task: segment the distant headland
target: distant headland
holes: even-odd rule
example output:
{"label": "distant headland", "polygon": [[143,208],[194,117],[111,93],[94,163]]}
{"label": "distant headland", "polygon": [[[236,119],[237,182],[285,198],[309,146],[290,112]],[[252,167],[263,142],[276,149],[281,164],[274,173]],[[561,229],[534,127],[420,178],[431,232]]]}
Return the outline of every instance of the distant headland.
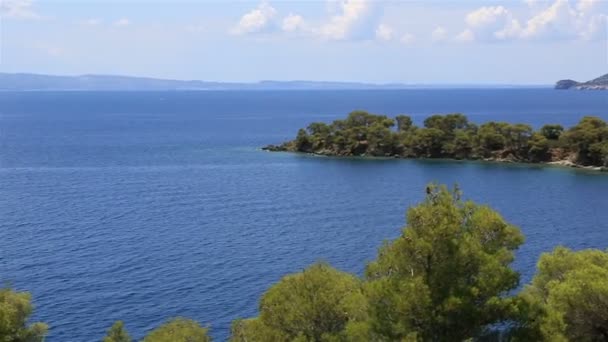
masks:
{"label": "distant headland", "polygon": [[[265,80],[257,82],[228,82],[193,80],[182,80],[116,75],[89,74],[72,76],[38,74],[28,73],[0,73],[0,91],[205,91],[228,90],[391,90],[414,89],[480,89],[484,88],[495,89],[524,88],[551,88],[549,84],[526,85],[514,84],[475,84],[457,83],[435,84],[411,83],[380,83],[296,80],[290,81],[283,81]],[[554,85],[554,89],[603,90],[608,90],[608,74],[589,81],[580,82],[569,79],[561,80]]]}
{"label": "distant headland", "polygon": [[569,79],[561,80],[556,83],[555,88],[561,90],[567,89],[588,90],[608,90],[608,74],[604,75],[589,81],[585,82],[579,82]]}
{"label": "distant headland", "polygon": [[90,75],[68,76],[49,75],[25,73],[0,73],[0,91],[210,91],[233,90],[387,90],[410,89],[445,89],[468,88],[549,88],[550,85],[484,84],[421,84],[387,83],[381,84],[375,83],[353,82],[318,81],[295,80],[291,81],[275,81],[269,80],[249,83],[243,82],[222,82],[195,80],[179,80],[113,75]]}
{"label": "distant headland", "polygon": [[376,115],[361,111],[353,111],[343,120],[336,120],[330,124],[319,122],[312,123],[305,129],[300,129],[295,139],[278,145],[267,145],[263,150],[274,151],[299,152],[319,155],[345,157],[351,156],[407,158],[435,158],[465,160],[479,160],[505,162],[540,163],[568,166],[603,171],[608,171],[608,123],[597,117],[586,116],[577,125],[568,129],[556,124],[547,124],[537,131],[527,124],[512,124],[504,122],[489,122],[479,125],[472,123],[462,114],[433,115],[424,120],[424,127],[416,127],[408,115],[400,115],[393,119],[383,115]]}

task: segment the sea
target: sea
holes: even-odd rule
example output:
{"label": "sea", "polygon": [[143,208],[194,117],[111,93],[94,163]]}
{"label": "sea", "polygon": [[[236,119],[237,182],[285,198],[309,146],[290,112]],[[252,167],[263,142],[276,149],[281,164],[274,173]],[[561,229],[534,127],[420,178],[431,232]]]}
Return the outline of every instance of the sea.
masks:
{"label": "sea", "polygon": [[560,244],[574,249],[608,248],[608,174],[549,166],[460,161],[336,158],[261,151],[263,145],[280,143],[294,137],[298,129],[315,121],[330,122],[358,109],[386,115],[409,114],[419,126],[429,114],[464,113],[472,122],[502,121],[540,126],[551,122],[570,127],[589,114],[608,120],[608,92],[519,89],[441,89],[314,91],[72,92],[0,92],[0,283],[32,293],[35,310],[31,320],[46,322],[50,327],[49,342],[100,341],[114,321],[122,319],[131,335],[138,339],[171,317],[186,316],[208,326],[215,341],[227,341],[232,320],[256,316],[261,294],[288,273],[297,272],[321,260],[339,269],[361,275],[383,242],[398,237],[405,224],[405,210],[423,200],[427,183],[458,184],[465,198],[493,207],[509,222],[520,227],[526,238],[512,266],[520,272],[522,285],[532,279],[538,257]]}

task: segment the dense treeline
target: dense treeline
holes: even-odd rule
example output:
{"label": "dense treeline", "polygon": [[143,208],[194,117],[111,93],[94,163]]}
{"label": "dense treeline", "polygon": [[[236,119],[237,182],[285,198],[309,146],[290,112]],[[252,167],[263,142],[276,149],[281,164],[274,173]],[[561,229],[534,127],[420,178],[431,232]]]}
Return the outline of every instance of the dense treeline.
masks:
{"label": "dense treeline", "polygon": [[579,165],[608,167],[608,124],[599,118],[590,116],[585,117],[575,126],[566,131],[561,125],[553,124],[546,125],[536,131],[531,126],[524,124],[512,124],[504,122],[489,122],[479,125],[472,123],[462,114],[434,115],[424,120],[424,127],[416,127],[409,116],[399,115],[394,120],[384,115],[375,115],[362,111],[353,111],[345,120],[337,120],[330,124],[318,122],[312,123],[305,129],[300,129],[295,139],[279,146],[270,145],[264,149],[283,151],[292,151],[339,156],[387,156],[407,158],[430,158],[483,159],[537,163],[541,162],[566,161]]}
{"label": "dense treeline", "polygon": [[[511,268],[515,250],[525,241],[519,229],[505,221],[497,212],[486,206],[463,200],[457,187],[451,191],[444,186],[429,185],[425,201],[407,211],[407,224],[398,239],[386,243],[380,248],[377,259],[368,264],[362,278],[335,269],[324,263],[315,264],[299,273],[286,276],[268,290],[261,298],[258,317],[234,321],[230,341],[235,342],[298,341],[464,341],[608,341],[608,252],[592,249],[575,252],[563,247],[541,255],[533,280],[516,294],[512,291],[519,286],[519,274]],[[0,342],[42,342],[48,328],[42,323],[27,324],[32,309],[29,294],[5,289],[0,292]],[[152,331],[144,338],[143,342],[210,342],[207,330],[192,320],[177,318]],[[115,322],[102,342],[132,342],[122,322]]]}

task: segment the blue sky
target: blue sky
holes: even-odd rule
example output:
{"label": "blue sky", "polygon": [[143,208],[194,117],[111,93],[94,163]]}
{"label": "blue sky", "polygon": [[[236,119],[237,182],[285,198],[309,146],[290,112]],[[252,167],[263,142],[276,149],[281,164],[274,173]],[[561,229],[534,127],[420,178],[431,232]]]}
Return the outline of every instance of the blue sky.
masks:
{"label": "blue sky", "polygon": [[145,1],[141,0],[109,1],[0,0],[1,26],[0,72],[28,72],[69,75],[82,74],[112,74],[220,81],[303,80],[357,81],[381,83],[393,82],[433,84],[468,83],[548,84],[562,78],[587,80],[608,72],[607,20],[608,0],[588,0],[437,1],[429,0],[410,1],[332,0],[310,1]]}

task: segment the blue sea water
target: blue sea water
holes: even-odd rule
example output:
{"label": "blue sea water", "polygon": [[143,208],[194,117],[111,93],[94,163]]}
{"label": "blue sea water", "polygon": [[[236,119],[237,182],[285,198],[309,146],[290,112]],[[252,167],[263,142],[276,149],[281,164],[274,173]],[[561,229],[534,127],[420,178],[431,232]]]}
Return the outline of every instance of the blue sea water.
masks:
{"label": "blue sea water", "polygon": [[521,227],[528,240],[517,253],[515,265],[525,282],[531,278],[538,256],[559,244],[575,248],[608,248],[608,175],[553,167],[446,161],[339,159],[260,151],[258,147],[292,138],[297,130],[313,121],[332,121],[357,108],[390,115],[408,113],[419,123],[432,113],[463,112],[477,123],[494,120],[528,123],[536,127],[546,123],[575,124],[583,115],[597,115],[608,121],[608,93],[542,89],[442,90],[211,92],[44,92],[0,93],[0,281],[31,292],[36,305],[35,318],[51,325],[49,341],[99,341],[113,321],[121,319],[136,339],[169,317],[188,316],[210,326],[213,336],[220,341],[227,339],[231,320],[255,315],[259,296],[283,275],[300,270],[318,260],[326,260],[339,269],[361,274],[383,240],[395,238],[404,224],[406,208],[422,200],[425,186],[430,181],[460,185],[466,197],[494,207],[509,221]]}

